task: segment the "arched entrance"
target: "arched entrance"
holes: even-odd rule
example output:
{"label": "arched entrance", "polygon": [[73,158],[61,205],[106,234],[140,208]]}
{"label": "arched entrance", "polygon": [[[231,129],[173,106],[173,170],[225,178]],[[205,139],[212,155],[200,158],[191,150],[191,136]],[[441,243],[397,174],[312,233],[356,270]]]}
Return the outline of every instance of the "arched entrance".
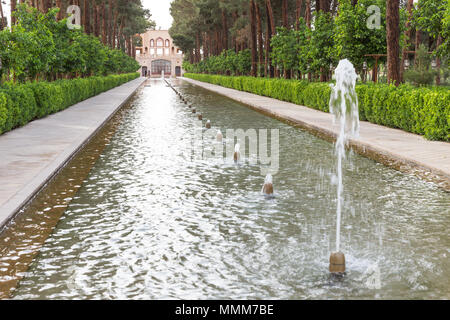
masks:
{"label": "arched entrance", "polygon": [[148,71],[147,66],[143,66],[142,69],[142,75],[143,77],[147,77],[147,75]]}
{"label": "arched entrance", "polygon": [[176,66],[175,69],[175,74],[177,77],[181,76],[181,68],[180,66]]}
{"label": "arched entrance", "polygon": [[171,62],[167,60],[161,59],[157,60],[152,61],[151,66],[151,74],[154,75],[161,75],[161,74],[163,70],[165,75],[170,75],[171,73]]}

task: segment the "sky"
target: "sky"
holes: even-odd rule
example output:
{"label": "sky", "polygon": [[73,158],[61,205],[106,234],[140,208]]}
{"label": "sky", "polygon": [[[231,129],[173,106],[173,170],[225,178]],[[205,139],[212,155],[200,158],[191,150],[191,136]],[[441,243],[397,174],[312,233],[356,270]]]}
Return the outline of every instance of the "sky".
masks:
{"label": "sky", "polygon": [[[152,19],[156,21],[157,26],[156,27],[158,30],[160,26],[162,30],[169,29],[172,23],[172,18],[169,11],[172,0],[141,0],[145,8],[150,9],[152,15]],[[8,18],[8,24],[10,24],[9,18],[10,16],[10,0],[0,0],[2,3],[3,10],[5,14]]]}
{"label": "sky", "polygon": [[170,14],[170,4],[173,0],[141,0],[145,8],[149,9],[152,15],[152,19],[156,21],[156,29],[159,29],[160,26],[162,30],[169,29],[171,25],[173,20]]}

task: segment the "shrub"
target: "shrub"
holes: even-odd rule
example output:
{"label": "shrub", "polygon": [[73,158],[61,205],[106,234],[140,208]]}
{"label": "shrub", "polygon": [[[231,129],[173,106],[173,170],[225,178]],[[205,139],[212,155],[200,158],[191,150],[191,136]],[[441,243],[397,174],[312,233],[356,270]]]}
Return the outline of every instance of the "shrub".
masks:
{"label": "shrub", "polygon": [[132,74],[113,75],[102,77],[79,78],[70,80],[61,80],[53,82],[38,82],[22,84],[13,84],[9,83],[0,87],[0,134],[17,127],[22,126],[31,121],[62,110],[76,103],[139,77],[139,73],[130,73]]}
{"label": "shrub", "polygon": [[[392,85],[370,83],[372,84],[357,84],[356,91],[358,96],[360,120],[365,120],[375,123],[423,135],[428,139],[450,141],[450,89],[443,87],[416,87],[406,84],[396,87]],[[305,81],[247,77],[235,77],[188,73],[183,76],[193,79],[270,97],[277,99],[294,103],[323,111],[329,112],[330,85],[326,83],[313,83]]]}

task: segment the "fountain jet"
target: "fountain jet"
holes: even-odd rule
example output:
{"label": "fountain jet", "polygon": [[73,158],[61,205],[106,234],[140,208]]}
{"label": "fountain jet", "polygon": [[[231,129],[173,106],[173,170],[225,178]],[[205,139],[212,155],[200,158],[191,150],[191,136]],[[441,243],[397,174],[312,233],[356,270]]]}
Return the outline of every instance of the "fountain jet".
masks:
{"label": "fountain jet", "polygon": [[234,157],[233,155],[234,159],[234,162],[238,162],[240,157],[240,145],[238,142],[235,146]]}
{"label": "fountain jet", "polygon": [[273,181],[272,176],[271,174],[267,174],[265,178],[264,184],[262,188],[261,192],[266,195],[273,195]]}
{"label": "fountain jet", "polygon": [[349,137],[357,137],[359,134],[359,119],[357,95],[355,89],[357,75],[353,65],[348,59],[340,60],[335,72],[336,84],[331,86],[332,90],[329,105],[330,111],[334,116],[334,122],[338,121],[340,125],[340,129],[336,144],[338,185],[337,190],[336,251],[331,254],[330,259],[330,265],[329,269],[331,273],[337,274],[341,274],[345,272],[345,256],[340,250],[340,235],[341,215],[343,200],[343,195],[342,162],[345,157],[345,147]]}
{"label": "fountain jet", "polygon": [[222,130],[219,130],[217,131],[216,140],[220,142],[223,140],[223,135],[221,131]]}

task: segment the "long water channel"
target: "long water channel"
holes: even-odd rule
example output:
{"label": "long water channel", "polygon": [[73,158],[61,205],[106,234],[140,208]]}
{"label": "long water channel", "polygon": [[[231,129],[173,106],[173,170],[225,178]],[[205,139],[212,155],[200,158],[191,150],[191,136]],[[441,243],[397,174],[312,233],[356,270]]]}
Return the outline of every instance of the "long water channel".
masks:
{"label": "long water channel", "polygon": [[[328,257],[334,249],[336,221],[336,165],[334,145],[304,131],[257,112],[237,102],[177,79],[171,82],[198,111],[195,115],[162,80],[152,80],[138,91],[135,96],[35,199],[0,236],[0,296],[16,299],[369,299],[415,299],[450,298],[450,195],[433,184],[399,172],[349,151],[344,162],[344,200],[341,233],[341,250],[346,254],[347,274],[338,281],[328,274]],[[258,154],[243,150],[240,163],[235,164],[232,158],[214,159],[189,156],[198,113],[210,120],[214,131],[221,130],[226,138],[226,129],[269,129],[279,129],[279,168],[273,176],[275,196],[269,199],[260,193],[264,178],[258,159]],[[202,144],[205,150],[217,143],[215,139],[205,137]]]}

